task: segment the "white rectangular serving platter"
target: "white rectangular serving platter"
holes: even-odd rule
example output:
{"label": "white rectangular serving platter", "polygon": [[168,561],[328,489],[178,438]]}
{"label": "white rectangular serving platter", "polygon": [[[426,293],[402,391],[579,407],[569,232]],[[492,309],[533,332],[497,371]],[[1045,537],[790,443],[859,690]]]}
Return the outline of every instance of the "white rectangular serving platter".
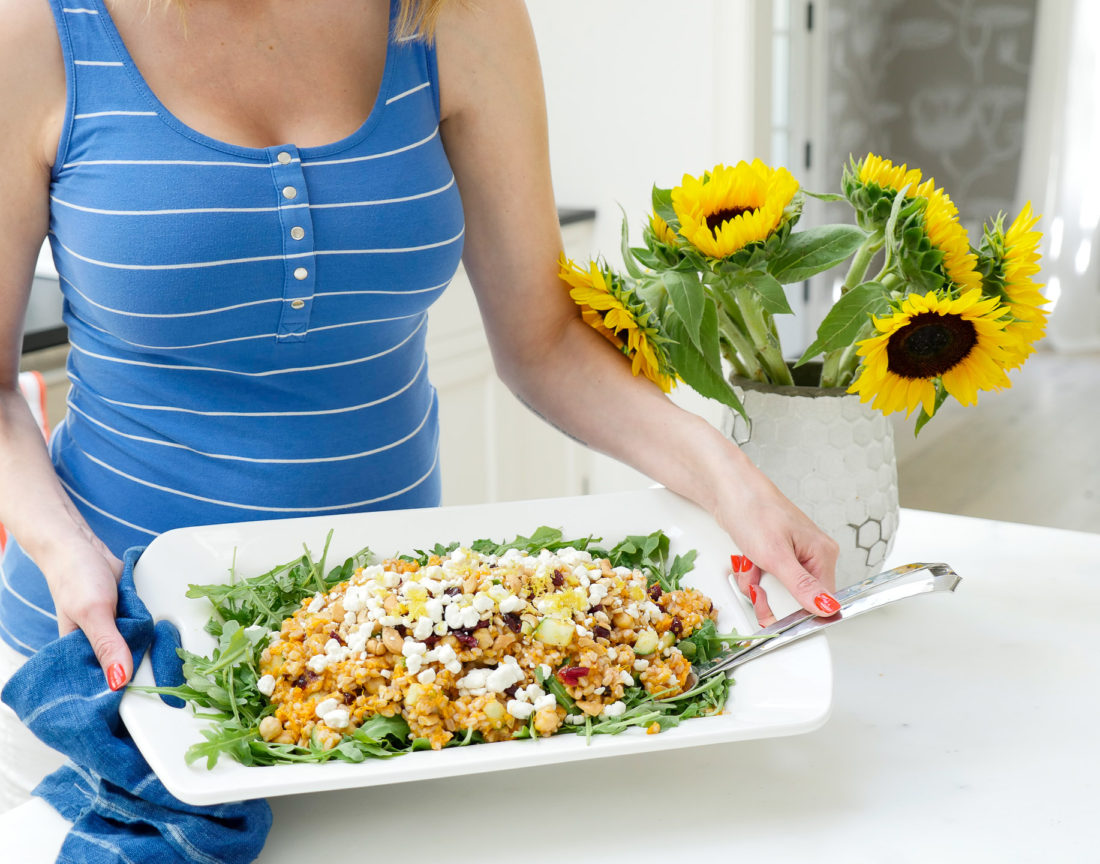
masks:
{"label": "white rectangular serving platter", "polygon": [[[167,619],[178,627],[185,649],[207,655],[215,642],[202,628],[212,612],[207,601],[186,599],[187,586],[226,580],[233,558],[239,578],[256,575],[302,554],[304,542],[318,558],[329,530],[334,530],[326,569],[365,546],[381,557],[457,540],[465,544],[484,537],[503,542],[544,525],[562,529],[568,538],[596,535],[607,548],[628,535],[666,531],[673,555],[697,549],[695,568],[684,581],[711,596],[719,611],[719,629],[750,633],[758,629],[749,607],[728,584],[730,554],[738,551],[726,533],[701,508],[666,490],[657,487],[642,492],[204,526],[168,531],[153,540],[135,566],[135,586],[155,619]],[[245,767],[225,756],[209,771],[204,760],[188,767],[183,756],[208,721],[197,719],[189,708],[173,710],[155,696],[128,691],[119,711],[138,748],[169,791],[184,802],[201,805],[254,798],[386,784],[801,733],[816,729],[827,720],[831,704],[832,669],[826,640],[818,635],[740,667],[723,714],[690,720],[666,732],[649,736],[641,729],[586,739],[575,734],[427,751],[356,764],[339,762]],[[134,676],[135,684],[152,685],[151,665],[146,660]]]}

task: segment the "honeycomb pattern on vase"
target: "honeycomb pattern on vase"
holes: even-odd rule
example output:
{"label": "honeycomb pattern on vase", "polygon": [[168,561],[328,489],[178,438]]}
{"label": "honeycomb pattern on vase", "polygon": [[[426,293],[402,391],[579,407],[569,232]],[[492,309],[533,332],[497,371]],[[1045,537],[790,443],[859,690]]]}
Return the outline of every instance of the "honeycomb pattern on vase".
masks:
{"label": "honeycomb pattern on vase", "polygon": [[851,584],[880,571],[891,548],[898,521],[897,473],[892,426],[883,414],[860,402],[858,396],[836,392],[797,395],[736,387],[750,420],[732,412],[725,431],[783,492],[841,546],[837,568],[837,586]]}

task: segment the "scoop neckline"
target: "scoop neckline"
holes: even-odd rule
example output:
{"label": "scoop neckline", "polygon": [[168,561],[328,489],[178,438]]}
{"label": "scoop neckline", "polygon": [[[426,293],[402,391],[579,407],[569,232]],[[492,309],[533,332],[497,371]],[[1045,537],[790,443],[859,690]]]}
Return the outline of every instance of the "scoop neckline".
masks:
{"label": "scoop neckline", "polygon": [[387,104],[386,97],[390,87],[395,59],[395,44],[392,38],[397,0],[389,0],[387,35],[383,73],[372,107],[363,123],[346,137],[325,144],[299,148],[292,142],[285,142],[262,148],[251,147],[222,140],[201,132],[181,120],[164,105],[145,79],[129,51],[104,0],[95,0],[105,31],[129,76],[140,93],[151,105],[161,121],[178,133],[205,146],[230,154],[256,160],[268,159],[272,151],[292,148],[302,157],[317,157],[331,155],[351,148],[368,136],[380,120]]}

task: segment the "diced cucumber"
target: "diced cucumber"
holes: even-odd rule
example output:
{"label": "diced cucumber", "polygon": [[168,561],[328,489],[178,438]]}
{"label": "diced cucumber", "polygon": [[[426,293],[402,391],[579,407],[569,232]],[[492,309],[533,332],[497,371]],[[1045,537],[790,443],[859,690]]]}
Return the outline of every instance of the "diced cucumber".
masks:
{"label": "diced cucumber", "polygon": [[634,654],[643,656],[651,654],[658,648],[659,638],[655,630],[647,629],[638,634],[634,647]]}
{"label": "diced cucumber", "polygon": [[659,641],[659,648],[662,650],[672,647],[677,641],[675,634],[670,631],[666,631],[661,637]]}
{"label": "diced cucumber", "polygon": [[577,631],[573,622],[549,617],[544,617],[533,632],[533,638],[545,644],[561,647],[569,645]]}

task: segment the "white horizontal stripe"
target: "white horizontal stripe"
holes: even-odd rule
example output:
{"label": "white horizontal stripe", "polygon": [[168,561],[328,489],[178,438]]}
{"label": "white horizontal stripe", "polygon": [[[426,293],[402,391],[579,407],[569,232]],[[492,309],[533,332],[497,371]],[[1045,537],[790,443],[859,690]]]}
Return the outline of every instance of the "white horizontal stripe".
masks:
{"label": "white horizontal stripe", "polygon": [[110,362],[143,367],[183,371],[210,372],[238,375],[246,377],[266,377],[276,375],[322,370],[349,366],[367,362],[398,350],[414,337],[425,325],[428,317],[424,313],[421,323],[415,328],[400,343],[370,355],[349,360],[311,366],[286,368],[256,372],[248,372],[240,370],[212,367],[156,363],[132,360],[96,353],[81,347],[77,342],[70,340],[70,347],[86,356]]}
{"label": "white horizontal stripe", "polygon": [[156,112],[148,111],[109,110],[105,111],[74,114],[72,119],[85,119],[109,116],[132,116],[136,117],[141,116],[157,116]]}
{"label": "white horizontal stripe", "polygon": [[31,654],[35,653],[36,649],[32,646],[22,641],[4,625],[2,619],[0,619],[0,629],[8,636],[10,640],[26,650]]}
{"label": "white horizontal stripe", "polygon": [[51,195],[50,198],[52,202],[74,210],[101,215],[126,216],[200,214],[215,213],[251,213],[276,212],[282,209],[302,208],[308,205],[291,205],[285,208],[277,207],[225,208],[197,208],[175,209],[135,210],[116,210],[90,207],[74,204]]}
{"label": "white horizontal stripe", "polygon": [[118,309],[101,304],[93,300],[84,293],[68,278],[60,275],[60,280],[64,282],[84,300],[91,305],[108,312],[131,317],[164,319],[190,317],[234,310],[251,306],[270,303],[285,302],[285,298],[280,296],[251,301],[205,310],[191,312],[171,313],[146,313],[134,312]]}
{"label": "white horizontal stripe", "polygon": [[[138,318],[168,319],[192,317],[230,311],[257,305],[286,302],[283,296],[272,297],[204,310],[174,313],[146,313],[123,310],[107,306],[94,301],[83,292],[68,278],[61,276],[60,280],[65,283],[86,302],[95,307],[110,313]],[[347,296],[374,295],[395,296],[420,294],[443,290],[451,283],[449,281],[425,288],[402,291],[394,290],[377,290],[367,289],[358,291],[320,292],[314,294],[313,298]]]}
{"label": "white horizontal stripe", "polygon": [[125,855],[122,850],[118,845],[111,843],[98,836],[92,835],[75,828],[69,828],[68,834],[88,842],[109,853],[112,857],[116,857],[124,864],[136,864],[133,860]]}
{"label": "white horizontal stripe", "polygon": [[412,94],[430,86],[430,82],[427,81],[387,99],[385,103],[387,105],[391,104]]}
{"label": "white horizontal stripe", "polygon": [[267,169],[281,163],[271,162],[258,162],[253,160],[229,161],[183,160],[105,160],[86,160],[64,163],[61,168],[68,168],[89,165],[163,166],[175,165],[186,166],[229,167],[260,168]]}
{"label": "white horizontal stripe", "polygon": [[399,254],[420,251],[447,246],[459,240],[464,235],[464,228],[451,238],[437,242],[408,247],[331,250],[320,250],[282,255],[274,255],[185,263],[149,265],[108,262],[81,255],[57,240],[57,245],[70,255],[86,263],[113,269],[143,271],[157,271],[194,269],[282,260],[295,260],[313,256],[332,255],[381,254]]}
{"label": "white horizontal stripe", "polygon": [[305,203],[264,207],[225,207],[131,210],[121,210],[98,208],[75,204],[51,195],[51,202],[79,211],[102,215],[124,216],[173,215],[208,214],[213,213],[263,213],[276,212],[293,209],[330,209],[384,205],[419,200],[440,194],[451,188],[455,182],[454,177],[444,186],[426,192],[393,198],[319,204]]}
{"label": "white horizontal stripe", "polygon": [[331,512],[370,505],[399,496],[419,486],[432,474],[438,461],[438,447],[432,464],[424,475],[404,488],[382,496],[343,504],[318,507],[275,507],[246,504],[211,498],[181,491],[147,481],[124,472],[81,450],[81,454],[92,462],[117,475],[143,486],[205,503],[252,511],[290,513],[316,513]]}
{"label": "white horizontal stripe", "polygon": [[[119,165],[144,166],[148,165],[167,166],[177,165],[190,166],[221,167],[268,168],[275,166],[282,167],[282,163],[265,161],[259,162],[242,158],[240,161],[170,160],[141,160],[131,159],[109,160],[84,160],[64,163],[62,169],[86,165]],[[412,150],[429,142],[438,135],[438,124],[431,134],[411,144],[390,150],[368,155],[343,159],[305,161],[297,157],[291,162],[299,162],[303,168],[312,166],[341,164],[385,158]],[[156,112],[150,112],[154,117]]]}
{"label": "white horizontal stripe", "polygon": [[67,492],[69,496],[79,501],[92,510],[116,522],[134,530],[150,535],[152,537],[157,537],[159,533],[142,527],[121,518],[97,506],[89,501],[78,493],[68,484],[62,479],[60,482]]}
{"label": "white horizontal stripe", "polygon": [[74,65],[83,66],[119,67],[123,66],[122,61],[100,61],[78,60],[74,60]]}
{"label": "white horizontal stripe", "polygon": [[97,15],[99,14],[98,10],[86,8],[62,8],[62,11],[67,14],[84,14]]}
{"label": "white horizontal stripe", "polygon": [[12,586],[7,577],[6,570],[0,562],[0,583],[16,598],[25,605],[43,615],[55,621],[57,620],[56,614],[48,610],[43,608],[26,598],[21,594]]}
{"label": "white horizontal stripe", "polygon": [[[370,401],[349,406],[309,411],[258,411],[254,412],[236,411],[203,411],[178,407],[173,405],[157,405],[130,403],[101,396],[94,397],[99,401],[121,407],[142,410],[168,412],[211,417],[299,417],[332,415],[353,412],[373,407],[398,397],[410,389],[421,376],[426,367],[427,357],[423,355],[419,366],[411,379],[395,391]],[[70,373],[68,377],[73,383],[84,384],[79,376]]]}
{"label": "white horizontal stripe", "polygon": [[359,157],[352,157],[343,159],[302,161],[303,168],[325,165],[345,164],[383,158],[402,153],[424,145],[436,137],[438,133],[438,124],[430,135],[412,144],[391,150]]}
{"label": "white horizontal stripe", "polygon": [[369,319],[325,325],[289,334],[270,332],[233,337],[192,344],[176,345],[152,345],[128,340],[108,330],[92,324],[86,321],[82,321],[88,328],[104,334],[128,346],[135,348],[166,351],[179,350],[186,350],[247,341],[276,339],[291,335],[298,337],[314,333],[341,328],[394,322],[412,319],[424,313],[417,312],[407,315],[376,319]]}
{"label": "white horizontal stripe", "polygon": [[445,185],[429,191],[416,194],[385,199],[379,199],[350,202],[341,202],[309,205],[309,209],[328,209],[348,207],[373,206],[407,202],[415,200],[419,200],[440,194],[450,189],[455,184],[455,179],[452,174],[450,181]]}
{"label": "white horizontal stripe", "polygon": [[40,706],[22,719],[24,725],[31,727],[36,720],[43,714],[69,702],[93,702],[111,695],[115,692],[109,689],[104,680],[104,690],[88,696],[78,694],[68,693]]}
{"label": "white horizontal stripe", "polygon": [[[320,464],[356,460],[384,452],[405,443],[413,438],[423,429],[429,418],[431,411],[431,404],[417,426],[406,435],[382,446],[369,450],[336,456],[303,458],[268,458],[250,457],[204,451],[176,442],[125,433],[91,416],[67,400],[67,407],[96,426],[119,437],[129,440],[182,450],[207,458],[261,464]],[[38,609],[46,614],[44,610]]]}

